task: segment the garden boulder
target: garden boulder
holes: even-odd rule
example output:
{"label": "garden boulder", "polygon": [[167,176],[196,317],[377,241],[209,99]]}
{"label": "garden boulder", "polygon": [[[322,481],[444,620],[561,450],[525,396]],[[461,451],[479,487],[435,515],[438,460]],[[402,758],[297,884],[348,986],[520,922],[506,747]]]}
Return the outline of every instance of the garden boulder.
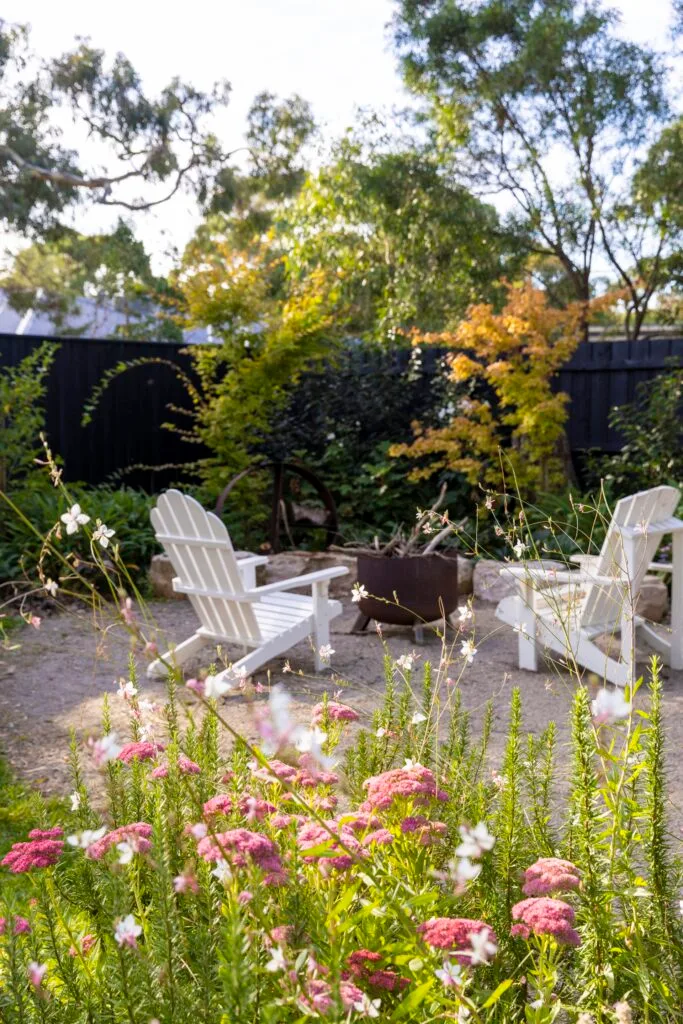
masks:
{"label": "garden boulder", "polygon": [[473,589],[473,581],[474,561],[458,554],[457,559],[458,587],[458,594],[461,596],[466,596],[472,593]]}
{"label": "garden boulder", "polygon": [[475,563],[473,573],[473,594],[475,599],[487,602],[496,603],[509,596],[514,595],[517,591],[516,580],[509,574],[501,574],[501,569],[508,567],[523,567],[526,563],[528,567],[542,567],[546,569],[556,569],[561,570],[567,568],[564,563],[550,559],[541,561],[517,562],[506,562],[490,559],[481,559]]}
{"label": "garden boulder", "polygon": [[663,620],[668,609],[669,600],[667,584],[657,575],[646,575],[638,595],[636,608],[637,614],[652,622],[658,623]]}

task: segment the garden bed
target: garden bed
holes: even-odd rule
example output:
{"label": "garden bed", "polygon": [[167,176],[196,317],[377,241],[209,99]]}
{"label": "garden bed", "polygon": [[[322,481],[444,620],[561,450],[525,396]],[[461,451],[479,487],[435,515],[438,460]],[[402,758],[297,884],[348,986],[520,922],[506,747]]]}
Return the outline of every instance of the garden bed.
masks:
{"label": "garden bed", "polygon": [[[95,635],[90,614],[78,611],[45,616],[39,630],[26,628],[20,635],[21,649],[3,654],[0,663],[0,748],[17,774],[50,795],[69,791],[66,755],[70,728],[81,738],[99,732],[103,693],[115,698],[116,680],[127,673],[129,637],[119,624]],[[494,605],[476,602],[474,607],[478,654],[461,677],[463,706],[471,712],[477,734],[487,699],[494,697],[495,707],[490,753],[490,768],[499,768],[506,734],[510,692],[516,685],[522,689],[525,728],[538,735],[551,719],[558,723],[559,762],[569,731],[569,709],[576,684],[567,675],[552,669],[535,674],[516,669],[517,635],[494,619]],[[281,682],[293,696],[292,713],[302,722],[309,720],[311,708],[325,692],[344,688],[344,699],[362,714],[361,724],[367,725],[384,692],[383,647],[373,630],[361,635],[351,633],[357,607],[345,599],[345,613],[332,623],[332,674],[313,674],[313,654],[306,642],[295,646],[288,657],[293,672],[283,674],[284,660],[275,661],[269,666],[271,682]],[[675,753],[683,744],[683,673],[669,673],[664,685],[670,794],[673,802],[672,821],[678,831],[683,824],[683,765]],[[151,602],[150,610],[170,640],[181,639],[191,633],[195,617],[187,601]],[[415,649],[411,630],[385,626],[384,635],[394,658],[416,649],[420,658],[438,662],[441,648],[437,637],[425,630],[425,645]],[[264,695],[247,698],[241,695],[229,699],[230,722],[240,732],[255,740],[252,701],[265,701]],[[152,700],[163,695],[163,683],[142,681],[142,694]],[[123,726],[124,716],[120,701],[112,699],[114,724]],[[189,667],[193,671],[210,660],[211,648],[207,647],[201,662]],[[88,766],[92,782],[98,778],[96,770]],[[193,694],[182,698],[194,705]],[[267,672],[257,677],[267,683]]]}

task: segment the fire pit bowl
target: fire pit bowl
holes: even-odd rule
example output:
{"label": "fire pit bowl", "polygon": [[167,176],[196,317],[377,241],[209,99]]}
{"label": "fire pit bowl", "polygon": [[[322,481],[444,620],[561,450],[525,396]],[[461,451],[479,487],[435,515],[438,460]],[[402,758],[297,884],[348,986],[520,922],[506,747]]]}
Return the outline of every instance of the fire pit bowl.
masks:
{"label": "fire pit bowl", "polygon": [[447,617],[457,608],[458,600],[457,555],[432,554],[396,557],[360,553],[357,558],[357,580],[370,596],[359,601],[359,617],[354,628],[363,629],[371,619],[382,623],[415,627]]}

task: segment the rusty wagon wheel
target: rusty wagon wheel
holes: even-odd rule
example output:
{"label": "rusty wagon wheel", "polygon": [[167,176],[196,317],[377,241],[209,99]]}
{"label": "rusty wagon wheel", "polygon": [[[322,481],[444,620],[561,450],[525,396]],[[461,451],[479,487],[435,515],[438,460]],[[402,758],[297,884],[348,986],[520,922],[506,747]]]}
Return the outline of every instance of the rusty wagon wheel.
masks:
{"label": "rusty wagon wheel", "polygon": [[334,543],[338,534],[338,518],[336,506],[331,492],[314,472],[303,464],[291,462],[273,462],[265,460],[245,469],[232,478],[220,494],[215,509],[216,514],[221,516],[229,495],[242,479],[251,474],[269,469],[273,472],[270,500],[269,539],[270,549],[275,553],[287,548],[302,548],[310,550],[322,550]]}

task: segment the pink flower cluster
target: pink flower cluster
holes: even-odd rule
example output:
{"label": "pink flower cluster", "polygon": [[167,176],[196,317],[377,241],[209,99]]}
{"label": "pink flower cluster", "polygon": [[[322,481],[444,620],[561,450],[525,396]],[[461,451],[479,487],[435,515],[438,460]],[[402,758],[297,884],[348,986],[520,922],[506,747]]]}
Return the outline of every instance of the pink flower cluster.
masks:
{"label": "pink flower cluster", "polygon": [[335,773],[320,770],[314,758],[303,753],[299,759],[299,768],[275,759],[269,762],[269,769],[264,766],[253,769],[252,773],[254,777],[262,781],[272,784],[279,780],[294,786],[298,785],[307,788],[314,788],[320,785],[334,785],[339,782],[339,777]]}
{"label": "pink flower cluster", "polygon": [[[179,754],[177,761],[177,767],[181,774],[190,775],[198,775],[201,771],[199,765],[194,762],[183,754]],[[170,769],[166,763],[155,768],[151,773],[151,778],[157,779],[167,777]]]}
{"label": "pink flower cluster", "polygon": [[[337,702],[331,701],[326,704],[328,718],[331,721],[342,721],[353,722],[359,720],[359,715],[354,709],[347,705]],[[314,706],[312,710],[312,716],[311,723],[313,726],[322,724],[324,715],[325,705],[321,702]]]}
{"label": "pink flower cluster", "polygon": [[[95,935],[88,933],[82,938],[80,952],[84,956],[88,955],[88,954],[95,944],[97,940]],[[69,950],[69,956],[74,957],[79,956],[79,951],[75,946],[71,946]]]}
{"label": "pink flower cluster", "polygon": [[463,918],[433,918],[422,924],[417,929],[426,943],[435,948],[449,950],[460,964],[468,965],[472,962],[469,953],[472,935],[481,933],[485,929],[487,941],[497,944],[496,934],[491,927],[481,921]]}
{"label": "pink flower cluster", "polygon": [[401,976],[394,971],[376,966],[383,960],[381,954],[365,949],[360,949],[350,954],[347,958],[348,973],[357,980],[362,980],[370,986],[392,992],[402,990],[410,984],[410,980]]}
{"label": "pink flower cluster", "polygon": [[384,828],[380,828],[365,835],[362,840],[363,846],[368,847],[372,846],[391,845],[394,841],[394,836],[390,831]]}
{"label": "pink flower cluster", "polygon": [[432,845],[445,837],[447,830],[447,826],[444,822],[431,821],[423,816],[411,816],[403,819],[401,823],[401,832],[405,834],[417,834],[420,845],[427,846]]}
{"label": "pink flower cluster", "polygon": [[139,741],[126,744],[117,755],[117,759],[126,764],[130,763],[134,760],[142,761],[151,760],[157,757],[157,755],[165,749],[165,745],[160,743],[149,741]]}
{"label": "pink flower cluster", "polygon": [[[325,1014],[333,1005],[333,991],[331,985],[323,978],[312,978],[307,982],[306,995],[302,1000],[307,1009],[311,1009],[317,1014]],[[353,1009],[355,1004],[363,1003],[363,992],[352,982],[347,980],[340,982],[339,993],[344,1010],[349,1011]]]}
{"label": "pink flower cluster", "polygon": [[269,885],[283,884],[287,879],[287,875],[282,864],[277,847],[274,842],[264,835],[243,828],[239,828],[200,839],[196,849],[203,859],[213,862],[227,859],[235,867],[255,866],[265,873],[264,884]]}
{"label": "pink flower cluster", "polygon": [[249,820],[261,820],[267,815],[276,813],[277,809],[274,805],[261,799],[246,794],[239,798],[236,805],[230,794],[218,794],[204,803],[203,812],[205,818],[211,818],[221,815],[226,816],[230,814],[236,809]]}
{"label": "pink flower cluster", "polygon": [[545,897],[539,898],[528,898],[516,904],[512,909],[512,919],[518,922],[511,929],[511,936],[527,939],[532,932],[537,935],[547,934],[555,938],[558,943],[573,946],[581,945],[581,937],[573,927],[575,916],[573,908],[564,901]]}
{"label": "pink flower cluster", "polygon": [[579,870],[572,862],[557,858],[541,858],[524,871],[524,880],[523,891],[526,896],[533,897],[539,897],[546,896],[554,892],[564,892],[578,889],[581,883],[581,878]]}
{"label": "pink flower cluster", "polygon": [[325,847],[322,851],[303,858],[306,863],[317,863],[323,873],[328,873],[331,869],[346,870],[362,855],[362,847],[355,835],[353,829],[344,824],[332,820],[327,822],[328,827],[336,834],[343,843],[345,847],[340,847],[339,843],[335,842],[330,834],[322,825],[315,822],[307,822],[298,832],[298,844],[301,851],[305,853],[309,850],[313,850],[319,847]]}
{"label": "pink flower cluster", "polygon": [[86,848],[86,856],[90,859],[99,860],[113,847],[119,843],[126,842],[138,853],[143,854],[148,852],[151,848],[150,837],[152,833],[152,826],[144,822],[136,822],[121,826],[105,835]]}
{"label": "pink flower cluster", "polygon": [[[29,921],[20,916],[15,916],[13,919],[13,933],[17,935],[31,932],[31,927]],[[4,935],[7,930],[7,921],[4,917],[0,917],[0,935]]]}
{"label": "pink flower cluster", "polygon": [[367,799],[361,806],[361,811],[384,810],[391,807],[397,799],[405,799],[424,806],[435,799],[445,801],[449,798],[446,792],[438,788],[434,774],[430,769],[420,765],[414,765],[409,768],[394,769],[367,779],[364,785],[367,789]]}
{"label": "pink flower cluster", "polygon": [[16,874],[27,872],[35,868],[41,868],[54,865],[59,859],[64,850],[63,831],[60,827],[47,830],[35,829],[28,833],[28,841],[15,843],[0,863]]}

